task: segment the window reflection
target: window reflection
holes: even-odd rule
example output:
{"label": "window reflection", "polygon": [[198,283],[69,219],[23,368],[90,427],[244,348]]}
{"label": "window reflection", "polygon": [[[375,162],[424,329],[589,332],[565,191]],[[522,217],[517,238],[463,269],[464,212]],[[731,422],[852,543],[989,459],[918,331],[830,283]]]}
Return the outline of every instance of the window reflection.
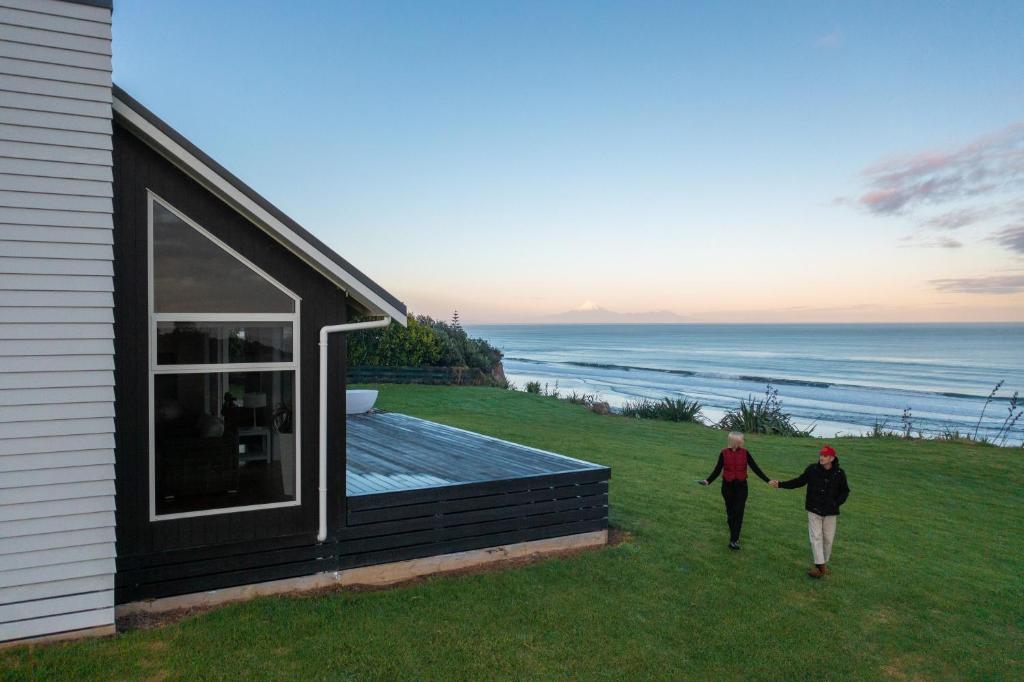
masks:
{"label": "window reflection", "polygon": [[165,514],[291,501],[295,499],[296,449],[294,423],[294,371],[271,372],[159,374],[154,377],[156,500],[156,514]]}
{"label": "window reflection", "polygon": [[293,329],[291,323],[273,322],[159,322],[157,326],[157,364],[163,365],[292,362]]}
{"label": "window reflection", "polygon": [[239,313],[293,313],[295,309],[294,300],[159,203],[153,201],[153,265],[154,313],[201,313],[216,312]]}

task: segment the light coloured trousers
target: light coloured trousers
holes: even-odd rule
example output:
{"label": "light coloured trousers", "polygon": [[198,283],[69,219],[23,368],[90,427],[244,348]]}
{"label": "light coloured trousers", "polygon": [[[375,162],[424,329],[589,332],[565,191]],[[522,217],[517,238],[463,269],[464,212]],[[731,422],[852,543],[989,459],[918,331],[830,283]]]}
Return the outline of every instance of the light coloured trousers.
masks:
{"label": "light coloured trousers", "polygon": [[818,565],[828,564],[836,531],[837,516],[821,516],[812,512],[808,512],[808,523],[809,537],[814,563]]}

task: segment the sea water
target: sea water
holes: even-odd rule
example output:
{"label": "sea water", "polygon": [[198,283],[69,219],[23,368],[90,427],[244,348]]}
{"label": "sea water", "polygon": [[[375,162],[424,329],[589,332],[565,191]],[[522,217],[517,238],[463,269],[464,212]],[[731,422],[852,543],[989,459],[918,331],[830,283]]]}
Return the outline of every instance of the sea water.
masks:
{"label": "sea water", "polygon": [[[1006,417],[1010,394],[1017,389],[1024,393],[1024,324],[592,324],[564,325],[480,325],[467,327],[471,335],[484,337],[503,352],[506,376],[522,390],[528,381],[538,381],[552,391],[593,394],[619,408],[626,402],[640,398],[687,397],[702,401],[706,418],[716,420],[746,397],[762,397],[769,382],[778,390],[784,408],[802,428],[814,425],[814,434],[825,436],[864,433],[880,423],[890,430],[905,430],[904,411],[909,412],[909,427],[914,435],[937,436],[948,430],[973,433],[983,413],[978,435],[993,438]],[[1020,445],[1024,434],[1024,418],[1006,442]],[[985,407],[986,400],[998,380],[1006,382],[996,398]]]}

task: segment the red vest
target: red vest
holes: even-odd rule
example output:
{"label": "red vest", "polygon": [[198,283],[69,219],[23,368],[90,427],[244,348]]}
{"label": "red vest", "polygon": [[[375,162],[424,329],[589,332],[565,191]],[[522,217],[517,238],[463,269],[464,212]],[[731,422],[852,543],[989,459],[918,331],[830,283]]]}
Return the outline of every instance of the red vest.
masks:
{"label": "red vest", "polygon": [[723,480],[727,481],[742,480],[747,480],[747,463],[748,451],[742,448],[734,450],[730,448],[727,448],[722,451],[723,460],[724,464],[723,469]]}

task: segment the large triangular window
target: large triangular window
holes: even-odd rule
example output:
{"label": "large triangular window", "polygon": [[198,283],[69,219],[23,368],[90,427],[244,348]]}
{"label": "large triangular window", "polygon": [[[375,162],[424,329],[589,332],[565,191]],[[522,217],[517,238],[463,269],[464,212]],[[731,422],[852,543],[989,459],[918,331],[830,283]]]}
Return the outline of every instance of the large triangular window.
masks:
{"label": "large triangular window", "polygon": [[298,347],[299,299],[275,280],[190,219],[154,195],[150,195],[151,318],[151,380],[150,517],[159,520],[300,504]]}
{"label": "large triangular window", "polygon": [[234,256],[155,199],[152,204],[153,236],[153,275],[154,313],[294,313],[295,300],[266,279],[253,268]]}

